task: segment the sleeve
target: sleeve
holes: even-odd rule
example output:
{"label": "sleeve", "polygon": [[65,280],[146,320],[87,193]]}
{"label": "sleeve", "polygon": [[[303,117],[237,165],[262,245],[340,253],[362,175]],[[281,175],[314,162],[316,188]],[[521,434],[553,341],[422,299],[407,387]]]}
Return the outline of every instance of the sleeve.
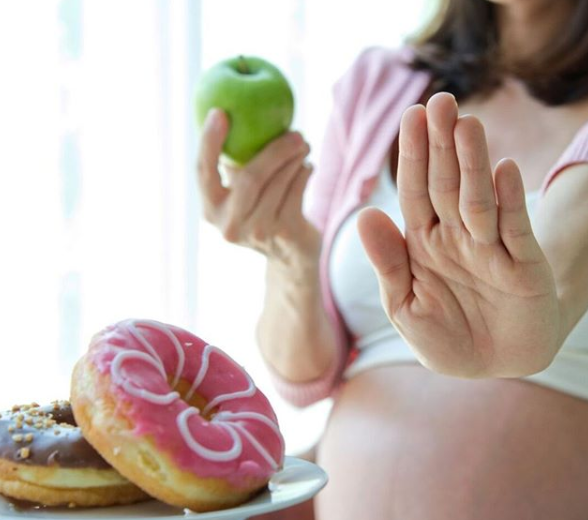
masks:
{"label": "sleeve", "polygon": [[586,122],[576,135],[568,147],[545,178],[540,191],[543,196],[554,179],[568,167],[577,164],[581,164],[588,163],[588,122]]}

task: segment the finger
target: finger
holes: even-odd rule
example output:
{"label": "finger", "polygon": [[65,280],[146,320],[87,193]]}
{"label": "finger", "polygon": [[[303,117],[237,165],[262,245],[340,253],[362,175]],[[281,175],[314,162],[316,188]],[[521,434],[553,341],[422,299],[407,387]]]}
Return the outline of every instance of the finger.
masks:
{"label": "finger", "polygon": [[464,116],[459,118],[456,124],[454,133],[458,159],[461,173],[459,204],[460,213],[465,226],[475,240],[484,244],[494,243],[499,238],[498,229],[496,199],[493,181],[484,129],[480,121],[472,116]]}
{"label": "finger", "polygon": [[431,97],[426,107],[429,150],[428,175],[428,189],[432,205],[442,224],[446,224],[453,227],[461,226],[461,217],[459,213],[459,197],[460,173],[453,132],[458,116],[457,104],[454,97],[447,93],[439,93]]}
{"label": "finger", "polygon": [[251,171],[260,172],[264,172],[268,177],[281,168],[292,159],[303,149],[306,144],[302,136],[299,132],[288,132],[275,139],[263,148],[247,165],[246,169]]}
{"label": "finger", "polygon": [[253,222],[264,220],[268,220],[275,223],[278,217],[278,214],[288,195],[289,190],[296,176],[300,171],[303,166],[303,161],[306,154],[300,154],[287,163],[268,183],[263,191],[257,204],[247,219]]}
{"label": "finger", "polygon": [[304,162],[295,176],[285,198],[284,202],[279,210],[278,219],[282,221],[286,219],[293,220],[300,218],[303,212],[303,199],[305,190],[309,180],[313,172],[313,165],[309,163]]}
{"label": "finger", "polygon": [[428,190],[428,141],[426,115],[425,108],[421,105],[415,105],[405,111],[401,121],[399,139],[399,153],[397,181],[398,185],[399,199],[407,230],[431,226],[435,223],[437,218],[431,202]]}
{"label": "finger", "polygon": [[379,279],[382,301],[390,318],[394,315],[412,293],[412,275],[409,264],[409,260],[405,241],[400,231],[386,214],[375,208],[366,208],[360,212],[358,219],[358,231],[365,250],[372,264]]}
{"label": "finger", "polygon": [[[298,161],[299,164],[308,153],[310,149],[308,144],[302,141],[300,145],[290,143],[287,153],[282,147],[282,155],[276,157],[276,161],[271,166],[268,162],[262,170],[253,169],[255,165],[249,165],[243,170],[235,174],[234,181],[231,186],[233,195],[230,210],[233,220],[241,223],[247,219],[255,210],[259,204],[265,190],[286,167],[292,161]],[[275,169],[277,164],[281,164],[279,168]],[[295,146],[292,153],[291,146]],[[284,161],[284,157],[289,158]]]}
{"label": "finger", "polygon": [[226,198],[228,190],[222,186],[221,179],[218,169],[219,158],[221,154],[224,141],[225,141],[229,128],[228,118],[224,112],[218,109],[212,109],[208,114],[204,124],[200,139],[197,163],[197,178],[201,193],[205,200],[216,206]]}
{"label": "finger", "polygon": [[526,205],[524,186],[518,166],[512,159],[504,159],[498,163],[495,172],[495,179],[498,204],[498,224],[501,240],[513,259],[518,262],[530,262],[536,260],[538,244],[534,236]]}

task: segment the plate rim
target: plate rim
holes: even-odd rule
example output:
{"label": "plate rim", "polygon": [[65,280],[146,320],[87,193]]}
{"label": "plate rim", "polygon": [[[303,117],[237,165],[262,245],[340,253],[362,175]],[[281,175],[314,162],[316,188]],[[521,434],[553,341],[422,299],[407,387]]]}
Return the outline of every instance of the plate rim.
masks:
{"label": "plate rim", "polygon": [[[283,468],[272,477],[266,489],[252,499],[254,501],[267,494],[266,500],[271,498],[271,482],[287,469],[298,466],[305,467],[313,472],[312,477],[317,480],[315,485],[299,495],[294,496],[280,502],[263,501],[259,503],[247,502],[236,507],[213,511],[199,513],[184,509],[183,515],[143,517],[137,516],[129,516],[128,518],[162,520],[171,520],[180,518],[206,520],[229,520],[246,519],[253,515],[258,515],[281,510],[301,503],[311,498],[324,488],[328,482],[328,476],[324,469],[313,462],[294,456],[285,456]],[[74,510],[44,508],[46,509],[35,509],[33,513],[29,511],[0,511],[0,518],[16,520],[20,519],[35,518],[39,520],[57,518],[74,520],[79,519],[95,520],[113,518],[127,518],[126,516],[116,516],[121,514],[120,510],[113,511],[112,517],[107,514],[95,516],[91,515],[92,508],[81,508],[77,511],[90,512],[87,516],[77,516]],[[0,494],[0,501],[9,504],[11,500]],[[154,499],[141,504],[145,505],[151,502],[166,505],[162,502]],[[115,508],[134,507],[130,506],[111,506]],[[109,508],[95,508],[103,511]],[[181,512],[182,508],[175,508]]]}

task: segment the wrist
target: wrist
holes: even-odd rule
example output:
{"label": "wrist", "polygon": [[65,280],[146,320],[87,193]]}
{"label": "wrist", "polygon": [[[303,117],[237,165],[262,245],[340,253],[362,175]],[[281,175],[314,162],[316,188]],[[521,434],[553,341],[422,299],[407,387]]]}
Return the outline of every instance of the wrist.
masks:
{"label": "wrist", "polygon": [[283,275],[290,279],[301,282],[314,279],[318,274],[319,262],[322,245],[322,238],[319,232],[309,223],[305,221],[303,226],[298,227],[295,237],[291,240],[284,239],[282,247],[277,247],[273,254],[267,255],[267,262],[268,272]]}

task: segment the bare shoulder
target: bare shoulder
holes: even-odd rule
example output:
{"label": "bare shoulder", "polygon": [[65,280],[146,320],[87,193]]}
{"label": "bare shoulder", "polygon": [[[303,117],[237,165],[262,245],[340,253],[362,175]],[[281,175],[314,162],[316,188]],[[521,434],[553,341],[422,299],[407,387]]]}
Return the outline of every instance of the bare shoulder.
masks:
{"label": "bare shoulder", "polygon": [[[574,162],[562,168],[549,184],[540,203],[543,210],[538,212],[539,216],[549,213],[552,217],[554,212],[561,213],[571,216],[578,210],[588,214],[588,156],[585,161]],[[586,144],[588,152],[588,139]]]}

